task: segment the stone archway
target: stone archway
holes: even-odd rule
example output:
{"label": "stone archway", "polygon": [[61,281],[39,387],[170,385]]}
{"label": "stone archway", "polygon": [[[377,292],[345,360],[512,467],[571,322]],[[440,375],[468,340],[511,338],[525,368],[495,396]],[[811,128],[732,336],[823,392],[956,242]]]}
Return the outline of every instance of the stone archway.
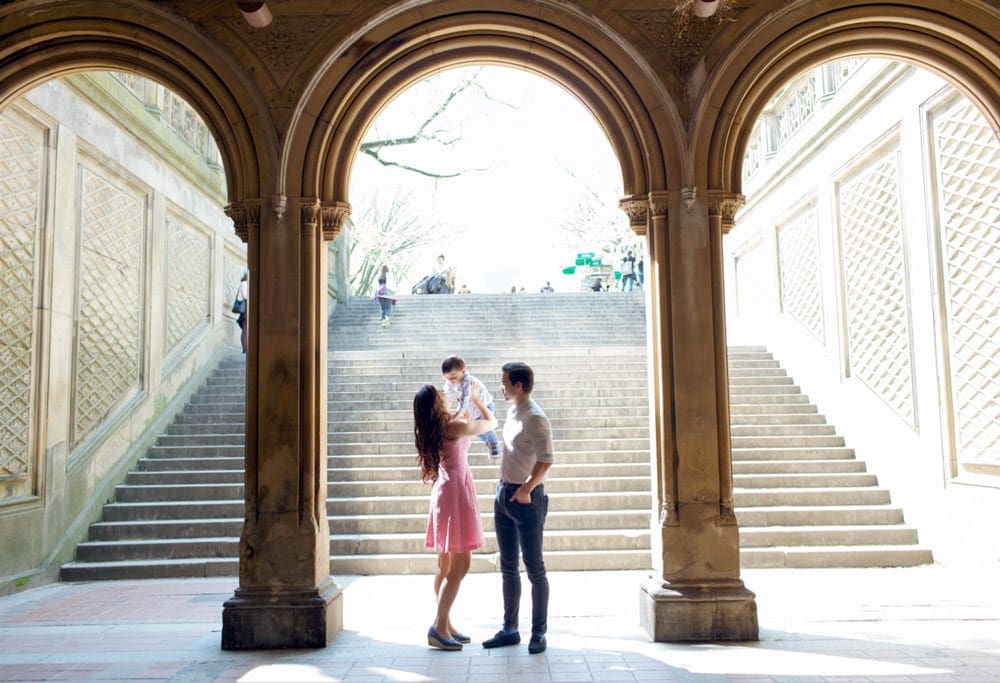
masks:
{"label": "stone archway", "polygon": [[[301,220],[300,248],[282,253],[286,244],[263,244],[281,230],[269,229],[270,216],[262,212],[260,253],[272,257],[261,265],[268,280],[301,267],[316,268],[312,260],[323,256],[315,241],[317,235],[333,238],[350,206],[347,191],[351,164],[368,125],[391,98],[409,84],[439,69],[470,63],[493,63],[520,67],[556,81],[578,96],[606,131],[621,164],[626,196],[620,202],[636,232],[648,238],[652,359],[651,388],[655,506],[653,563],[657,573],[641,587],[643,623],[656,640],[744,640],[757,638],[756,604],[739,577],[738,531],[733,510],[724,343],[720,301],[712,291],[721,287],[721,241],[709,235],[719,224],[708,221],[708,213],[691,210],[693,193],[681,190],[689,182],[683,122],[661,80],[604,25],[571,9],[508,1],[505,12],[469,11],[460,3],[441,3],[384,15],[329,54],[296,107],[282,155],[282,187],[288,188],[290,214]],[[257,414],[279,410],[278,402],[291,400],[291,394],[264,390],[269,366],[290,361],[270,349],[262,354]],[[298,355],[302,371],[303,351],[325,349],[325,330],[311,294],[309,318],[301,320]],[[309,360],[310,392],[325,392],[323,369]],[[325,472],[311,466],[310,485],[325,488]],[[260,313],[264,318],[288,320],[288,306]],[[224,616],[224,641],[240,627]],[[312,425],[322,425],[323,415],[311,415]],[[251,639],[234,647],[260,647]],[[326,452],[322,444],[313,443],[314,452]]]}
{"label": "stone archway", "polygon": [[891,10],[854,3],[828,3],[830,10],[804,19],[785,14],[777,16],[763,28],[767,33],[733,46],[726,58],[712,69],[715,76],[706,86],[693,129],[695,176],[706,178],[708,187],[721,189],[738,197],[742,190],[742,160],[753,124],[771,96],[784,84],[803,71],[824,62],[851,56],[891,57],[936,73],[949,81],[982,110],[1000,136],[1000,72],[995,35],[986,27],[998,25],[997,15],[981,3],[960,3],[953,7],[929,8],[919,3],[909,3]]}
{"label": "stone archway", "polygon": [[[96,66],[135,71],[164,83],[190,100],[216,136],[225,163],[236,231],[247,240],[252,279],[251,348],[248,357],[246,520],[241,545],[240,587],[223,612],[223,648],[308,647],[327,644],[340,629],[340,591],[329,575],[326,482],[325,246],[350,208],[347,187],[351,160],[366,126],[384,102],[407,83],[446,66],[481,61],[519,66],[555,80],[577,94],[605,129],[620,160],[626,196],[621,200],[635,230],[649,241],[652,455],[655,475],[654,576],[641,587],[642,621],[655,640],[754,639],[757,634],[756,604],[741,582],[730,456],[721,241],[740,203],[740,164],[750,125],[768,95],[796,69],[847,53],[890,53],[947,75],[985,111],[1000,131],[1000,51],[995,42],[1000,20],[989,3],[959,0],[945,14],[910,1],[885,6],[859,1],[765,0],[743,7],[736,21],[707,24],[678,41],[671,7],[632,11],[613,3],[586,3],[590,10],[563,0],[494,0],[473,11],[463,0],[419,0],[381,5],[343,3],[336,19],[325,19],[336,39],[314,30],[315,4],[287,2],[285,31],[239,36],[235,2],[143,3],[141,13],[120,2],[35,0],[9,3],[0,10],[0,104],[43,79]],[[288,57],[284,82],[261,75],[270,57]]]}

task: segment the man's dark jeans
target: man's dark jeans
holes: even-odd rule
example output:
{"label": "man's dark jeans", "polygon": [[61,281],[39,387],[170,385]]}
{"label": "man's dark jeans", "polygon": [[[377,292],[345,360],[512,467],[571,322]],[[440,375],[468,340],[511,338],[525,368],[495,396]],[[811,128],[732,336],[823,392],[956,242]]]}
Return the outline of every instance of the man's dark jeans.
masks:
{"label": "man's dark jeans", "polygon": [[532,634],[543,635],[547,632],[547,612],[549,597],[549,588],[543,558],[543,531],[548,505],[548,498],[540,484],[531,492],[531,505],[525,505],[509,499],[517,489],[518,485],[498,483],[494,506],[495,531],[499,548],[504,606],[504,629],[518,629],[521,585],[518,557],[519,546],[528,577],[532,585]]}

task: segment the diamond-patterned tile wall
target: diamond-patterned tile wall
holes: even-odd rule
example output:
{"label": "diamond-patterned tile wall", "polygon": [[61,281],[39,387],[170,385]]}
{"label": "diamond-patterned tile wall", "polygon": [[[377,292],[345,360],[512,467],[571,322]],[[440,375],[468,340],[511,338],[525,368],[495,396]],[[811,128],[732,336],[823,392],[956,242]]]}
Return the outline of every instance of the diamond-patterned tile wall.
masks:
{"label": "diamond-patterned tile wall", "polygon": [[166,338],[165,350],[168,354],[195,329],[209,320],[210,262],[211,244],[209,235],[172,216],[167,221],[166,271],[167,275]]}
{"label": "diamond-patterned tile wall", "polygon": [[0,309],[3,313],[0,317],[0,498],[20,497],[34,492],[35,469],[32,448],[32,426],[34,415],[33,362],[36,333],[36,267],[39,242],[41,193],[44,141],[44,131],[22,128],[10,117],[0,114]]}
{"label": "diamond-patterned tile wall", "polygon": [[842,261],[850,370],[851,374],[861,380],[912,426],[916,427],[906,270],[901,218],[898,151],[894,149],[873,159],[851,176],[838,183],[839,221],[841,227]]}
{"label": "diamond-patterned tile wall", "polygon": [[80,224],[79,291],[74,379],[74,409],[73,440],[76,445],[118,405],[140,387],[142,378],[142,316],[146,201],[143,195],[116,185],[90,168],[80,165]]}
{"label": "diamond-patterned tile wall", "polygon": [[815,205],[809,205],[777,228],[779,289],[782,310],[796,319],[821,342],[825,341],[822,291],[819,269],[819,248]]}
{"label": "diamond-patterned tile wall", "polygon": [[956,457],[960,463],[1000,465],[1000,238],[1000,141],[980,112],[968,100],[964,99],[932,119],[932,145],[937,173],[940,238],[945,284],[945,299],[952,395],[955,414]]}

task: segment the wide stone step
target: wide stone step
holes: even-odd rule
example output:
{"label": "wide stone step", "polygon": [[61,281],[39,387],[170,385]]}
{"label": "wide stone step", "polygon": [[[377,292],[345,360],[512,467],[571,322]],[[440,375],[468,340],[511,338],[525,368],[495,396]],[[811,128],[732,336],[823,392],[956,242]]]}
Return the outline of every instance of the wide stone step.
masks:
{"label": "wide stone step", "polygon": [[741,552],[741,567],[746,568],[847,568],[900,567],[917,566],[934,562],[930,549],[912,545],[892,546],[879,546],[833,546],[822,548],[781,547],[763,548],[751,548]]}
{"label": "wide stone step", "polygon": [[877,477],[873,474],[864,472],[854,473],[787,473],[783,474],[773,473],[764,474],[758,473],[734,473],[734,488],[766,489],[783,488],[795,489],[806,488],[863,487],[877,485]]}
{"label": "wide stone step", "polygon": [[745,415],[750,416],[773,416],[818,414],[817,407],[809,402],[807,396],[797,396],[794,401],[790,400],[778,404],[772,401],[765,402],[761,401],[752,403],[746,402],[749,397],[743,397],[744,403],[730,403],[730,416],[737,416]]}
{"label": "wide stone step", "polygon": [[745,385],[731,384],[729,392],[733,401],[738,401],[741,397],[748,396],[760,397],[779,396],[796,396],[801,395],[801,391],[800,386],[789,383],[778,384],[753,384]]}
{"label": "wide stone step", "polygon": [[[133,502],[243,499],[245,486],[241,483],[205,483],[142,485],[127,484],[116,487],[115,498],[117,502],[128,503]],[[409,496],[418,497],[428,495],[429,485],[414,479],[407,481],[356,482],[352,481],[329,481],[327,486],[328,496],[336,500],[363,498],[401,497]],[[607,493],[636,492],[649,494],[649,475],[640,477],[608,477],[554,478],[546,480],[545,487],[548,493]],[[495,481],[480,480],[475,483],[479,495],[492,495],[495,491]]]}
{"label": "wide stone step", "polygon": [[[167,468],[134,470],[128,474],[125,483],[130,485],[209,484],[217,483],[242,485],[245,480],[241,462],[230,468],[174,469]],[[643,478],[648,482],[650,467],[648,461],[636,463],[589,463],[573,464],[559,463],[559,478],[605,477],[610,479],[618,477]],[[414,459],[408,467],[365,467],[334,469],[328,473],[328,481],[355,482],[414,481],[420,477]],[[496,462],[491,460],[484,464],[471,464],[473,475],[477,481],[495,481],[499,475]]]}
{"label": "wide stone step", "polygon": [[903,524],[903,512],[899,509],[885,505],[873,506],[850,505],[821,507],[787,505],[789,506],[761,507],[754,508],[742,506],[735,511],[741,530],[760,527],[813,526]]}
{"label": "wide stone step", "polygon": [[793,546],[902,545],[919,543],[916,529],[902,525],[886,526],[861,525],[863,526],[795,527],[746,528],[740,531],[740,548],[751,548]]}
{"label": "wide stone step", "polygon": [[[549,492],[550,507],[568,511],[589,511],[596,514],[602,514],[609,510],[651,510],[651,496],[649,492],[609,492],[565,493]],[[378,499],[364,498],[351,498],[331,499],[327,501],[328,514],[334,515],[407,514],[427,513],[429,504],[427,495],[419,496],[383,496]],[[477,496],[480,510],[491,509],[494,494]]]}
{"label": "wide stone step", "polygon": [[[78,546],[77,561],[94,562],[223,558],[237,558],[239,551],[239,536],[215,537],[150,540],[94,541],[82,543]],[[616,531],[577,530],[565,531],[547,529],[545,537],[546,552],[586,551],[596,548],[608,551],[650,550],[650,534],[626,534]],[[418,554],[427,552],[424,533],[385,533],[371,534],[330,535],[330,554],[342,556],[376,554]],[[498,552],[495,537],[491,534],[485,537],[485,545],[476,553],[485,554]]]}
{"label": "wide stone step", "polygon": [[[328,459],[331,480],[335,478],[334,471],[348,468],[372,466],[387,467],[412,468],[416,467],[416,455],[412,446],[407,453],[382,455],[374,454],[333,454]],[[633,450],[617,450],[609,452],[591,450],[573,451],[562,449],[557,444],[556,449],[559,466],[565,465],[590,464],[607,462],[610,458],[613,462],[626,463],[650,463],[649,447]],[[495,460],[488,460],[484,445],[474,443],[470,452],[470,461],[473,465],[493,463],[498,467]]]}
{"label": "wide stone step", "polygon": [[746,438],[751,437],[776,437],[829,436],[835,434],[835,428],[831,425],[818,423],[814,424],[805,423],[793,424],[762,424],[758,423],[751,425],[731,425],[731,433],[732,437]]}
{"label": "wide stone step", "polygon": [[[554,510],[550,508],[546,521],[546,530],[614,530],[624,534],[641,534],[650,529],[652,511],[648,509],[620,510],[604,510],[598,517],[588,510]],[[329,517],[330,533],[336,534],[426,533],[429,503],[422,511],[405,514],[370,514],[334,515]],[[484,531],[489,532],[493,530],[492,497],[487,507],[480,507]]]}
{"label": "wide stone step", "polygon": [[132,561],[94,562],[82,562],[76,561],[61,565],[60,580],[67,581],[120,580],[175,578],[227,577],[237,577],[239,570],[238,558],[220,558]]}
{"label": "wide stone step", "polygon": [[737,507],[824,506],[865,505],[884,505],[890,503],[890,496],[887,490],[870,487],[840,487],[836,488],[772,489],[734,489],[734,501]]}
{"label": "wide stone step", "polygon": [[852,459],[856,457],[853,448],[843,447],[804,448],[798,447],[790,447],[788,448],[733,448],[733,461],[768,460],[821,460]]}
{"label": "wide stone step", "polygon": [[816,413],[786,413],[782,414],[762,413],[733,414],[731,406],[730,424],[734,434],[739,429],[780,427],[792,429],[798,426],[827,426],[831,429],[835,429],[832,425],[828,425],[824,415]]}
{"label": "wide stone step", "polygon": [[[578,416],[559,416],[548,414],[553,431],[568,432],[588,437],[593,433],[612,436],[619,435],[624,431],[631,435],[648,435],[648,415],[619,415],[590,418]],[[330,425],[328,441],[339,439],[355,440],[387,438],[399,441],[401,436],[413,438],[413,421],[412,414],[408,417],[401,416],[397,419],[390,419],[383,414],[383,419],[375,419],[369,422],[361,420],[339,421]]]}
{"label": "wide stone step", "polygon": [[199,457],[196,453],[190,457],[185,456],[171,457],[148,457],[140,458],[135,469],[140,472],[185,471],[229,470],[238,471],[242,474],[245,463],[245,459],[242,453],[238,456],[220,457]]}
{"label": "wide stone step", "polygon": [[731,441],[733,450],[743,450],[769,448],[785,449],[790,448],[814,448],[841,447],[845,445],[844,437],[836,435],[811,435],[793,436],[773,435],[769,434],[765,436],[732,436]]}
{"label": "wide stone step", "polygon": [[[166,540],[180,538],[238,537],[243,527],[242,506],[239,517],[208,519],[188,518],[182,519],[103,521],[91,526],[90,541],[137,540]],[[650,528],[651,510],[608,510],[596,518],[590,511],[552,510],[547,517],[546,530],[558,531],[581,530],[607,530],[629,535],[641,534]],[[386,514],[334,516],[328,518],[331,534],[372,534],[425,533],[428,515],[426,509],[421,512],[402,515],[390,515]],[[483,528],[488,532],[493,530],[492,507],[486,507],[482,513]]]}
{"label": "wide stone step", "polygon": [[[803,394],[788,393],[770,394],[745,394],[735,395],[730,393],[730,405],[731,411],[735,410],[739,413],[746,411],[759,410],[766,413],[775,413],[784,411],[793,412],[797,411],[779,407],[791,404],[806,406],[810,405],[809,397]],[[757,408],[747,408],[747,406],[765,406],[768,410],[761,410]],[[811,406],[811,410],[804,410],[801,412],[815,412],[815,406]]]}
{"label": "wide stone step", "polygon": [[[622,450],[635,450],[644,449],[648,452],[648,438],[635,437],[631,438],[597,438],[587,439],[561,438],[557,431],[553,430],[554,447],[561,461],[563,453],[578,451],[583,451],[608,455]],[[414,452],[413,441],[387,442],[359,442],[335,441],[329,444],[328,451],[329,455],[355,455],[359,454],[388,455]],[[480,445],[474,442],[472,446],[473,451]]]}
{"label": "wide stone step", "polygon": [[733,463],[733,469],[734,475],[742,475],[761,474],[765,475],[778,474],[796,474],[806,476],[817,474],[830,474],[866,472],[866,465],[864,461],[847,459],[839,460],[781,460],[737,461]]}

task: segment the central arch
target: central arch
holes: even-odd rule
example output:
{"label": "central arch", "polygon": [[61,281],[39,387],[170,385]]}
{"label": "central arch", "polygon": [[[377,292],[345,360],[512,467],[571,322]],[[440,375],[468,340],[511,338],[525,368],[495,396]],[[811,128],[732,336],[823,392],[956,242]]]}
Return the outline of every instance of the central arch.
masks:
{"label": "central arch", "polygon": [[282,152],[281,167],[289,195],[318,198],[322,203],[349,203],[348,189],[351,167],[364,133],[384,106],[409,85],[443,69],[470,64],[492,64],[522,68],[558,83],[578,98],[603,128],[620,162],[625,196],[643,196],[679,181],[686,144],[682,121],[662,85],[634,54],[627,54],[609,28],[568,9],[557,9],[541,3],[520,3],[521,12],[457,11],[461,3],[448,2],[384,15],[378,25],[354,36],[333,52],[311,83],[291,121],[287,144]]}

